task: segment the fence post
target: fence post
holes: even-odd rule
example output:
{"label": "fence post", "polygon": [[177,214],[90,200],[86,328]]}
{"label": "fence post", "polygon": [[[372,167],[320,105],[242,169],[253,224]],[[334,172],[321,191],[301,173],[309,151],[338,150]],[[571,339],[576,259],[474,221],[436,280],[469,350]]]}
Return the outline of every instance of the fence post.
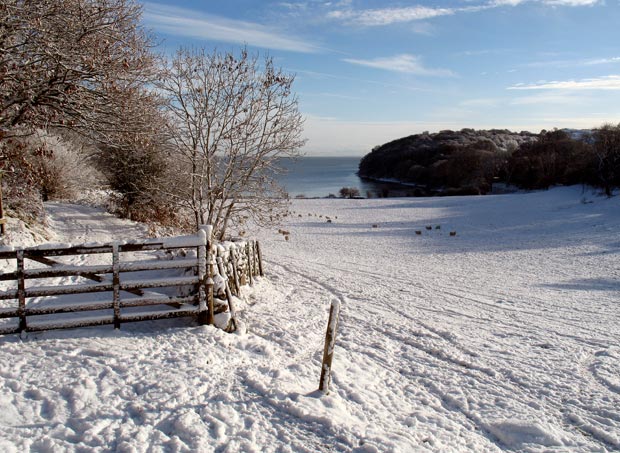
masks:
{"label": "fence post", "polygon": [[208,307],[207,314],[207,325],[215,325],[214,314],[214,281],[211,275],[211,265],[208,265],[207,277],[206,281],[207,295],[207,303]]}
{"label": "fence post", "polygon": [[253,286],[252,265],[250,249],[250,242],[248,241],[245,248],[247,258],[247,262],[246,269],[248,276],[250,286]]}
{"label": "fence post", "polygon": [[250,268],[252,276],[255,277],[256,275],[256,263],[255,256],[254,241],[250,241],[248,245],[248,249],[250,253],[251,259],[251,264]]}
{"label": "fence post", "polygon": [[254,274],[255,276],[259,276],[260,272],[259,271],[259,267],[257,251],[256,247],[257,241],[255,240],[253,241],[252,250],[253,254],[254,270]]}
{"label": "fence post", "polygon": [[262,257],[259,241],[256,241],[255,243],[258,260],[259,272],[260,276],[263,277],[264,275]]}
{"label": "fence post", "polygon": [[230,251],[231,261],[233,269],[233,277],[236,289],[237,297],[240,297],[240,280],[238,268],[237,263],[238,252],[235,244],[234,246]]}
{"label": "fence post", "polygon": [[201,225],[201,230],[205,231],[206,239],[206,276],[207,318],[206,323],[209,325],[215,325],[214,312],[214,279],[213,281],[215,258],[213,252],[213,244],[212,240],[213,228],[211,225]]}
{"label": "fence post", "polygon": [[115,329],[120,329],[120,269],[119,244],[116,240],[112,245],[112,259],[113,281],[113,320]]}
{"label": "fence post", "polygon": [[207,324],[207,305],[206,301],[208,289],[206,287],[206,255],[207,237],[206,232],[203,228],[198,231],[199,242],[198,251],[198,275],[200,283],[199,284],[198,294],[199,298],[199,305],[198,320],[199,324],[203,325]]}
{"label": "fence post", "polygon": [[27,329],[26,311],[25,294],[24,252],[22,248],[16,251],[17,282],[18,288],[17,294],[18,296],[18,305],[19,327],[19,332],[20,334]]}
{"label": "fence post", "polygon": [[2,184],[3,170],[0,170],[0,236],[1,236],[5,235],[6,229],[5,230],[6,219],[4,218],[3,203]]}
{"label": "fence post", "polygon": [[326,394],[329,394],[329,387],[331,380],[331,371],[333,355],[335,346],[336,334],[339,317],[340,305],[340,301],[334,299],[331,303],[328,324],[325,339],[324,351],[319,386],[319,390]]}
{"label": "fence post", "polygon": [[232,251],[230,248],[227,255],[223,251],[220,255],[218,252],[218,256],[221,256],[222,261],[227,278],[229,290],[234,294],[237,290],[236,289],[233,270],[231,261]]}
{"label": "fence post", "polygon": [[228,278],[221,257],[216,257],[218,269],[220,276],[224,279],[225,285],[225,292],[227,299],[231,320],[232,331],[236,330],[237,326],[235,309],[233,304],[232,295],[229,287]]}

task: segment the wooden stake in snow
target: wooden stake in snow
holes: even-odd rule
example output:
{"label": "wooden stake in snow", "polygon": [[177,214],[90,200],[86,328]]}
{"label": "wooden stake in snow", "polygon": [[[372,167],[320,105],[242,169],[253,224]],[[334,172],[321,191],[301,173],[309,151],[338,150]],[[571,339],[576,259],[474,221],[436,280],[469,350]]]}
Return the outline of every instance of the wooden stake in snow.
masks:
{"label": "wooden stake in snow", "polygon": [[240,297],[240,279],[237,264],[238,257],[239,255],[235,248],[232,248],[230,251],[231,262],[233,270],[233,276],[236,293],[236,297]]}
{"label": "wooden stake in snow", "polygon": [[120,265],[119,248],[119,243],[115,241],[112,245],[112,256],[113,278],[113,315],[114,319],[113,321],[115,329],[120,329],[120,276],[119,269]]}
{"label": "wooden stake in snow", "polygon": [[[207,325],[215,325],[214,314],[214,281],[211,275],[211,271],[208,271],[206,282],[207,294],[207,303],[208,307],[207,316]],[[208,269],[212,268],[209,264]]]}
{"label": "wooden stake in snow", "polygon": [[319,390],[326,394],[329,394],[329,387],[331,380],[331,369],[336,337],[337,328],[339,317],[340,305],[340,301],[335,299],[331,302],[328,325],[326,333],[322,366],[319,386]]}
{"label": "wooden stake in snow", "polygon": [[251,255],[250,243],[249,240],[246,244],[245,253],[246,251],[247,263],[246,268],[250,286],[253,286],[253,277]]}
{"label": "wooden stake in snow", "polygon": [[219,273],[224,280],[225,284],[225,292],[227,299],[231,321],[231,326],[232,331],[236,331],[237,327],[236,315],[233,303],[232,296],[229,285],[229,280],[224,267],[222,259],[218,256],[216,259]]}
{"label": "wooden stake in snow", "polygon": [[198,320],[199,324],[203,325],[207,324],[207,301],[208,289],[206,280],[207,268],[207,259],[206,255],[207,239],[207,230],[201,228],[198,232],[200,244],[198,248],[198,266],[199,288],[198,292],[199,296],[199,307]]}
{"label": "wooden stake in snow", "polygon": [[6,221],[4,217],[3,208],[2,184],[2,182],[3,170],[0,170],[0,236],[3,236],[5,233],[5,225]]}
{"label": "wooden stake in snow", "polygon": [[17,281],[18,287],[17,296],[18,294],[19,332],[21,333],[27,329],[26,313],[25,292],[24,260],[24,251],[20,249],[16,251],[17,269]]}
{"label": "wooden stake in snow", "polygon": [[257,240],[256,242],[256,250],[258,259],[259,271],[260,276],[263,277],[264,275],[263,264],[262,260],[262,256],[259,242]]}
{"label": "wooden stake in snow", "polygon": [[256,241],[251,241],[250,246],[252,254],[252,268],[253,276],[257,276],[258,274],[258,267],[256,249]]}

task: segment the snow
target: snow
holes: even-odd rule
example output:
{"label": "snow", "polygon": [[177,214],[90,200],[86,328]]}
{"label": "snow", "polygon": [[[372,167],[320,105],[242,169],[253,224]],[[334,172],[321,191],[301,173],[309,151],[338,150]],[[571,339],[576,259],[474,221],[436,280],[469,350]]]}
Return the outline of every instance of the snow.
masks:
{"label": "snow", "polygon": [[[598,197],[575,186],[540,192],[474,197],[350,200],[294,200],[286,230],[291,232],[288,241],[274,229],[256,229],[268,276],[243,289],[243,300],[235,300],[241,329],[233,335],[209,326],[196,327],[185,319],[126,324],[118,332],[107,326],[0,338],[0,451],[68,451],[377,452],[612,451],[620,449],[620,279],[619,254],[620,199]],[[145,228],[85,206],[49,204],[52,226],[60,242],[112,241],[145,235]],[[333,302],[341,305],[329,396],[317,392],[329,307]],[[218,323],[226,325],[227,315],[218,315]]]}

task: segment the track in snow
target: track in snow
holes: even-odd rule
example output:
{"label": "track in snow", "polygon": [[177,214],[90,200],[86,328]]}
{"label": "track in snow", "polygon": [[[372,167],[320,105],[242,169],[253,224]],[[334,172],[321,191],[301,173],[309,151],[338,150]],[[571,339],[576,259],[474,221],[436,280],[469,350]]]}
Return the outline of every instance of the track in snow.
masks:
{"label": "track in snow", "polygon": [[[294,200],[295,215],[289,219],[290,241],[270,230],[259,231],[268,277],[246,293],[241,312],[247,335],[230,335],[205,327],[155,329],[147,323],[118,332],[102,329],[34,335],[22,344],[14,337],[0,338],[0,358],[6,365],[0,372],[0,448],[9,452],[36,449],[96,450],[239,451],[450,452],[473,451],[611,451],[620,449],[620,352],[618,244],[613,233],[620,228],[618,199],[593,198],[594,203],[580,204],[583,194],[576,188],[561,188],[549,192],[493,197],[366,200]],[[60,242],[104,241],[142,234],[141,227],[90,208],[55,204],[48,206]],[[334,298],[342,302],[331,395],[316,394],[328,307]],[[441,230],[424,230],[427,224],[442,224]],[[329,225],[317,215],[329,215],[334,221]]]}

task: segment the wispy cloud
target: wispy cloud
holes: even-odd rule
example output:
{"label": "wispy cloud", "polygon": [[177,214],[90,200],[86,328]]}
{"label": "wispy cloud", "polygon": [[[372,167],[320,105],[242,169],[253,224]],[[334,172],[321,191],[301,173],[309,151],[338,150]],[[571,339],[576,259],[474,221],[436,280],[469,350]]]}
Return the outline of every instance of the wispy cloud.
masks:
{"label": "wispy cloud", "polygon": [[258,23],[229,19],[213,15],[207,15],[194,10],[169,6],[157,3],[145,2],[144,20],[147,25],[160,32],[176,36],[181,36],[193,38],[248,45],[263,48],[308,53],[318,52],[321,48],[304,40],[282,34]]}
{"label": "wispy cloud", "polygon": [[486,49],[470,50],[466,50],[455,53],[455,55],[460,56],[472,57],[492,55],[499,54],[505,54],[515,52],[515,48],[499,48],[497,49]]}
{"label": "wispy cloud", "polygon": [[549,6],[567,6],[571,7],[584,6],[592,6],[603,3],[603,0],[492,0],[474,5],[462,7],[431,7],[419,5],[404,7],[393,7],[370,9],[355,9],[350,6],[333,10],[326,14],[329,19],[339,20],[350,25],[354,25],[366,27],[383,26],[400,23],[404,23],[431,19],[437,17],[453,15],[459,13],[472,13],[505,6],[516,6],[526,3],[538,3]]}
{"label": "wispy cloud", "polygon": [[581,6],[592,6],[598,4],[602,4],[604,0],[494,0],[490,2],[490,5],[495,6],[517,6],[524,3],[539,3],[550,6],[570,6],[574,7]]}
{"label": "wispy cloud", "polygon": [[604,0],[543,0],[543,4],[554,6],[592,6],[604,3]]}
{"label": "wispy cloud", "polygon": [[611,64],[620,63],[620,57],[612,57],[610,58],[603,58],[588,60],[584,62],[584,65],[591,66],[589,65],[594,65]]}
{"label": "wispy cloud", "polygon": [[608,57],[606,58],[576,59],[562,59],[538,61],[527,63],[521,66],[534,68],[543,67],[553,67],[558,68],[573,67],[594,66],[601,65],[620,64],[620,57]]}
{"label": "wispy cloud", "polygon": [[395,55],[397,56],[377,58],[368,60],[347,58],[342,60],[352,64],[375,68],[383,70],[406,73],[427,76],[454,77],[455,75],[452,71],[445,69],[428,68],[423,65],[419,57],[408,54]]}
{"label": "wispy cloud", "polygon": [[412,6],[414,7],[392,8],[357,10],[349,9],[332,11],[327,14],[329,18],[342,20],[348,23],[364,26],[377,26],[423,20],[435,17],[454,14],[456,10],[451,8],[436,8],[421,6]]}
{"label": "wispy cloud", "polygon": [[596,78],[590,78],[578,80],[556,81],[543,81],[530,84],[518,84],[508,87],[509,90],[595,90],[620,90],[620,75],[610,75]]}

